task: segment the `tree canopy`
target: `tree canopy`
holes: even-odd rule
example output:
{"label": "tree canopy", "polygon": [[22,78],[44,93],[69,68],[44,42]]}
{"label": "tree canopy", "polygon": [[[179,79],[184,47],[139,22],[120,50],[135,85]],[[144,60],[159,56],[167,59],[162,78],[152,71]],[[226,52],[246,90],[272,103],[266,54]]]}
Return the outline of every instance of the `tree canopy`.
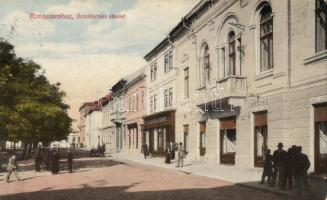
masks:
{"label": "tree canopy", "polygon": [[16,142],[21,141],[24,143],[33,143],[42,142],[46,144],[52,141],[65,139],[70,132],[72,120],[68,114],[69,106],[62,101],[66,94],[60,88],[60,83],[51,84],[44,75],[45,73],[41,66],[31,60],[21,58],[16,55],[14,51],[14,46],[0,38],[0,140],[4,140]]}

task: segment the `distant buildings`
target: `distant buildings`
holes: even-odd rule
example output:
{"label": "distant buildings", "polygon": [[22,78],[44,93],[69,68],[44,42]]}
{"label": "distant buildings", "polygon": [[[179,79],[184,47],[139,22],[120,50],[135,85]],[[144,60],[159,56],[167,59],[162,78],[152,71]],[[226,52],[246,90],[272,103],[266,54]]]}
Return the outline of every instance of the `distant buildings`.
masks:
{"label": "distant buildings", "polygon": [[327,34],[326,25],[327,5],[324,0],[301,1],[239,0],[224,1],[220,0],[201,0],[170,32],[168,36],[144,57],[149,64],[143,69],[122,79],[112,87],[112,98],[103,110],[102,133],[111,152],[126,151],[140,151],[140,144],[146,142],[151,152],[158,155],[163,153],[167,142],[183,142],[188,153],[188,159],[205,163],[252,170],[261,170],[265,149],[275,150],[278,142],[283,142],[286,150],[293,145],[303,146],[303,152],[307,154],[312,164],[309,171],[317,173],[327,173]]}

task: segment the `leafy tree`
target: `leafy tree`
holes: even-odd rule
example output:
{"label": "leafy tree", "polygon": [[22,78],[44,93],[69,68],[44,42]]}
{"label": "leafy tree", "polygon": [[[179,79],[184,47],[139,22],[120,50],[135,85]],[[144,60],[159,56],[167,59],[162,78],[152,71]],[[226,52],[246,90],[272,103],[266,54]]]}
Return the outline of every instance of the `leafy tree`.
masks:
{"label": "leafy tree", "polygon": [[21,141],[27,146],[32,144],[36,145],[39,141],[47,144],[52,141],[65,139],[70,131],[72,120],[67,113],[69,106],[62,101],[66,94],[60,88],[60,83],[51,84],[45,76],[41,66],[31,60],[22,59],[15,55],[13,46],[2,39],[0,41],[0,139],[16,142]]}

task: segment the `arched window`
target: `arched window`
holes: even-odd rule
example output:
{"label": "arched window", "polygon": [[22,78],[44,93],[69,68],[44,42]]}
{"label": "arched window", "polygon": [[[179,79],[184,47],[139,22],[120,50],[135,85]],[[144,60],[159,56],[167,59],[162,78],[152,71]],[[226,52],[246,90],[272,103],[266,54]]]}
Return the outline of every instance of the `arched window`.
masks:
{"label": "arched window", "polygon": [[270,6],[267,6],[263,7],[260,13],[261,14],[260,23],[260,62],[261,60],[260,67],[260,72],[263,72],[273,68],[273,25],[272,10]]}
{"label": "arched window", "polygon": [[202,45],[201,52],[201,56],[200,69],[199,78],[200,86],[204,86],[210,79],[210,57],[209,48],[207,43],[205,43]]}
{"label": "arched window", "polygon": [[231,31],[228,36],[228,40],[229,54],[229,63],[228,74],[229,76],[234,75],[236,75],[236,59],[235,42],[235,32],[233,31]]}

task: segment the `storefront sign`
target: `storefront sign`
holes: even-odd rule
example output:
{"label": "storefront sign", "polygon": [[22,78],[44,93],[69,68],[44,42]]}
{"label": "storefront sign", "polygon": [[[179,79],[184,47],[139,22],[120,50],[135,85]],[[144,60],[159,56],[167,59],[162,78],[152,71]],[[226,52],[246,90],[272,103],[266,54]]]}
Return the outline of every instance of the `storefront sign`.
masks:
{"label": "storefront sign", "polygon": [[250,102],[250,106],[251,108],[253,107],[257,107],[261,106],[268,105],[268,98],[266,97],[264,98],[260,98],[251,100]]}

